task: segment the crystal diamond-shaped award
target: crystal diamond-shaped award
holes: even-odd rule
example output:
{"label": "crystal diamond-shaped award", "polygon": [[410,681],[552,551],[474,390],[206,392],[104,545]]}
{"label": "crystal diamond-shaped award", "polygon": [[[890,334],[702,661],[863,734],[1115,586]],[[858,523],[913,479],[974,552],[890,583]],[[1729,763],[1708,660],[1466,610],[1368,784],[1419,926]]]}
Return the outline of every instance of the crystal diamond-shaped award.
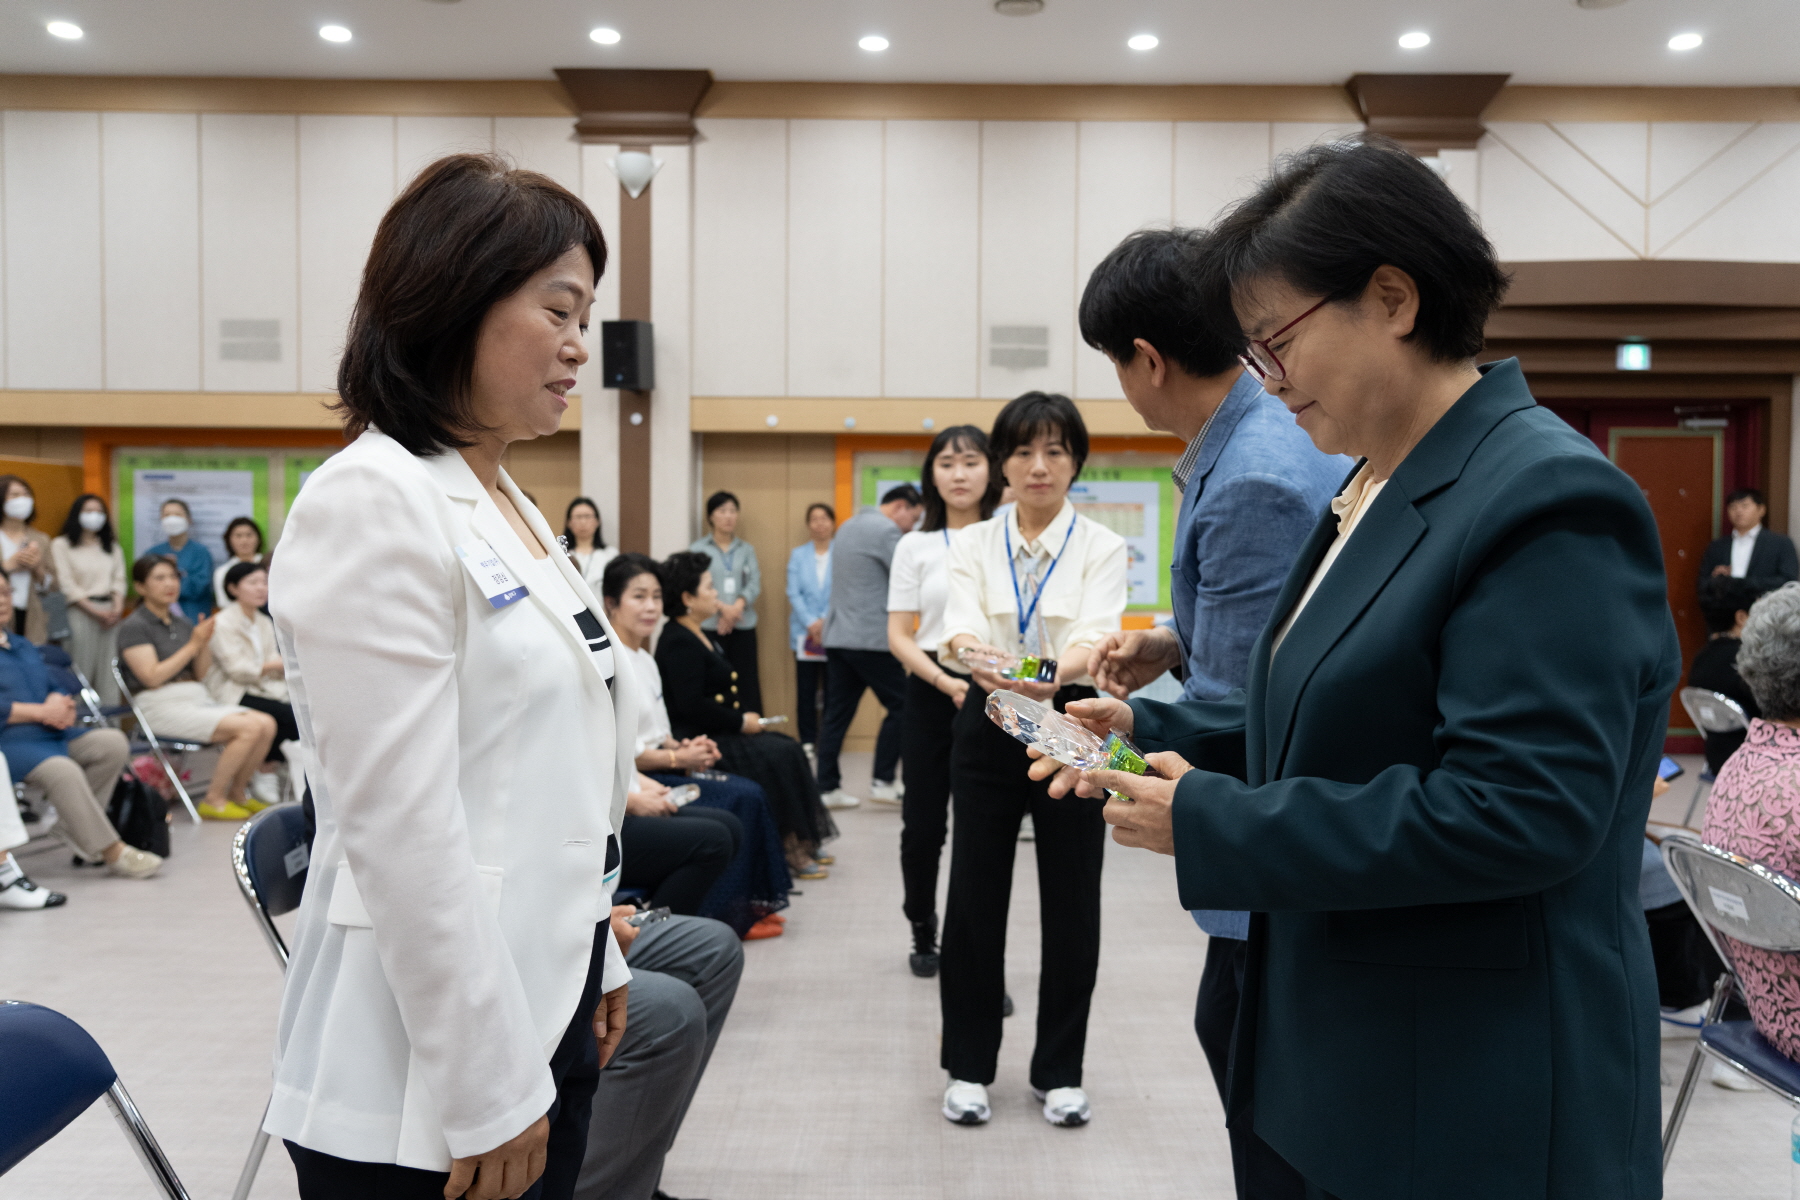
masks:
{"label": "crystal diamond-shaped award", "polygon": [[1141,752],[1123,735],[1115,731],[1102,737],[1052,707],[1011,691],[1001,690],[990,694],[985,707],[986,715],[1012,737],[1065,765],[1082,770],[1118,770],[1140,775],[1154,775]]}
{"label": "crystal diamond-shaped award", "polygon": [[1058,665],[1056,660],[1027,655],[1021,656],[977,650],[973,647],[965,647],[958,651],[959,660],[972,667],[985,668],[1005,679],[1040,682],[1055,682]]}

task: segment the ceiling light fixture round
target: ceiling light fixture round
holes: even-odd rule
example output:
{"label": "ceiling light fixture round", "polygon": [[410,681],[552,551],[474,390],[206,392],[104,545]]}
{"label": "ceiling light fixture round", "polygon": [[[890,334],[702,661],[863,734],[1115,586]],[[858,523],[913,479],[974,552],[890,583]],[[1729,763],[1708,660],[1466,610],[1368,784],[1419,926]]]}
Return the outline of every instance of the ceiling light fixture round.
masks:
{"label": "ceiling light fixture round", "polygon": [[1401,48],[1411,50],[1423,48],[1431,43],[1430,35],[1422,31],[1413,31],[1402,34],[1398,39],[1398,43]]}
{"label": "ceiling light fixture round", "polygon": [[1028,16],[1042,12],[1045,6],[1045,0],[994,0],[994,9],[999,14],[1013,16]]}
{"label": "ceiling light fixture round", "polygon": [[1159,46],[1159,38],[1152,34],[1144,33],[1135,35],[1128,39],[1127,44],[1132,50],[1141,52],[1151,50]]}
{"label": "ceiling light fixture round", "polygon": [[322,39],[336,43],[346,43],[352,39],[352,32],[346,27],[334,24],[321,27],[318,34]]}
{"label": "ceiling light fixture round", "polygon": [[1703,41],[1702,35],[1690,32],[1678,34],[1670,38],[1667,44],[1669,49],[1677,51],[1686,51],[1695,49],[1702,45]]}
{"label": "ceiling light fixture round", "polygon": [[82,28],[73,23],[65,21],[51,21],[46,26],[47,32],[56,37],[67,40],[74,40],[81,39],[84,35]]}
{"label": "ceiling light fixture round", "polygon": [[608,27],[598,27],[590,31],[589,37],[591,41],[601,45],[615,45],[621,41],[621,34],[615,29]]}
{"label": "ceiling light fixture round", "polygon": [[858,43],[859,47],[866,52],[877,53],[887,50],[890,44],[887,38],[879,35],[869,35],[861,38]]}

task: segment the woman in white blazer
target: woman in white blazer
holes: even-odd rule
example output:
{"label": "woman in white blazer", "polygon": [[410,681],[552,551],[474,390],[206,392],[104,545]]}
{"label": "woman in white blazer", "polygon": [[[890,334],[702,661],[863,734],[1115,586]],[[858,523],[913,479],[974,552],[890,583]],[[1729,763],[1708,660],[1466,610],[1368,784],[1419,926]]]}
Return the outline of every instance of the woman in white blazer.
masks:
{"label": "woman in white blazer", "polygon": [[486,155],[456,155],[429,166],[394,204],[377,230],[339,370],[340,405],[352,443],[313,474],[288,517],[271,584],[271,606],[307,762],[318,827],[280,1015],[274,1091],[264,1128],[286,1141],[304,1198],[570,1197],[586,1147],[590,1104],[599,1069],[622,1033],[628,972],[607,920],[620,862],[615,834],[631,774],[639,683],[617,664],[601,604],[557,547],[551,528],[499,465],[509,442],[555,433],[585,350],[582,338],[606,249],[587,207],[553,181]]}

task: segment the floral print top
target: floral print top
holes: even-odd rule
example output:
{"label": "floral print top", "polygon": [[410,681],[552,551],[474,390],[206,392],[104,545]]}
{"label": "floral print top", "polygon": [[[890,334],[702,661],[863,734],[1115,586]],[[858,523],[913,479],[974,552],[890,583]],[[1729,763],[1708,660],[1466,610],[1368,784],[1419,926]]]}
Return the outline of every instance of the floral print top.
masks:
{"label": "floral print top", "polygon": [[[1800,730],[1753,718],[1743,745],[1722,766],[1706,805],[1702,834],[1704,842],[1753,860],[1791,878],[1800,878]],[[1800,1061],[1800,956],[1759,949],[1726,937],[1755,1027],[1772,1046],[1791,1059]]]}

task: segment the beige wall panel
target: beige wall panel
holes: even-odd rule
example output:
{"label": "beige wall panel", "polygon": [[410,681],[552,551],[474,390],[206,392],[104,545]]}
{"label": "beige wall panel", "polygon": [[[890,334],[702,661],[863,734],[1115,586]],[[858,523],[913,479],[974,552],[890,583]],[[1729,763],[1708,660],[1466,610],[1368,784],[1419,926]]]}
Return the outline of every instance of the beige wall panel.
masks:
{"label": "beige wall panel", "polygon": [[1791,246],[1800,232],[1800,207],[1791,191],[1784,203],[1768,203],[1770,180],[1792,179],[1787,169],[1800,149],[1800,123],[1767,123],[1750,131],[1661,198],[1650,212],[1650,243],[1653,254],[1684,258],[1713,257],[1737,260],[1784,260],[1790,255],[1779,247]]}
{"label": "beige wall panel", "polygon": [[301,391],[332,391],[336,389],[337,368],[345,342],[347,326],[377,226],[395,194],[395,127],[391,116],[300,116],[299,121],[299,216],[300,308],[299,341]]}
{"label": "beige wall panel", "polygon": [[699,394],[780,395],[787,393],[786,289],[788,220],[787,173],[787,122],[778,120],[721,120],[698,122],[703,136],[694,147],[693,289],[694,387]]}
{"label": "beige wall panel", "polygon": [[[0,457],[27,458],[65,465],[80,465],[84,462],[82,430],[76,428],[19,426],[0,426]],[[61,521],[62,513],[46,518],[53,529]]]}
{"label": "beige wall panel", "polygon": [[519,167],[546,174],[578,196],[582,191],[582,159],[579,142],[575,138],[573,121],[566,117],[496,117],[493,122],[495,149],[513,159]]}
{"label": "beige wall panel", "polygon": [[1361,124],[1340,124],[1317,122],[1291,122],[1275,121],[1269,125],[1270,135],[1269,156],[1272,160],[1282,154],[1320,142],[1344,138],[1362,132]]}
{"label": "beige wall panel", "polygon": [[1659,248],[1659,256],[1687,259],[1778,262],[1800,262],[1800,168],[1800,145],[1776,160],[1765,172],[1753,179],[1667,245]]}
{"label": "beige wall panel", "polygon": [[1648,122],[1555,122],[1553,129],[1621,189],[1641,204],[1649,199],[1650,138]]}
{"label": "beige wall panel", "polygon": [[1175,125],[1174,198],[1174,220],[1183,226],[1209,226],[1224,206],[1248,193],[1266,175],[1269,163],[1270,129],[1268,122],[1182,122]]}
{"label": "beige wall panel", "polygon": [[609,263],[596,288],[596,299],[590,320],[587,342],[590,357],[577,374],[578,387],[583,399],[584,420],[580,432],[581,494],[587,495],[600,507],[603,535],[611,546],[617,544],[619,491],[618,476],[618,391],[601,387],[601,322],[619,318],[619,266],[617,260],[620,187],[607,162],[618,154],[619,147],[610,145],[582,145],[584,199],[600,224],[609,248]]}
{"label": "beige wall panel", "polygon": [[[202,283],[204,360],[202,386],[205,390],[294,392],[300,388],[297,360],[297,117],[276,115],[203,114],[201,120]],[[224,356],[260,353],[261,347],[243,344],[268,339],[222,337],[221,321],[276,321],[280,342],[274,358]]]}
{"label": "beige wall panel", "polygon": [[1438,154],[1444,173],[1443,178],[1452,191],[1466,205],[1479,216],[1480,212],[1480,154],[1478,150],[1443,150]]}
{"label": "beige wall panel", "polygon": [[[1547,124],[1524,122],[1489,125],[1489,137],[1503,144],[1528,169],[1539,175],[1572,204],[1613,234],[1630,251],[1639,255],[1645,252],[1645,213],[1642,203],[1612,180],[1596,164]],[[1580,226],[1569,219],[1564,209],[1555,208],[1543,214],[1558,223]]]}
{"label": "beige wall panel", "polygon": [[198,116],[178,113],[106,113],[102,117],[105,302],[106,306],[106,387],[141,390],[198,390],[201,360]]}
{"label": "beige wall panel", "polygon": [[[1166,228],[1173,222],[1174,126],[1167,122],[1084,122],[1079,125],[1077,248],[1074,296],[1077,305],[1094,266],[1130,232],[1151,226]],[[1075,364],[1075,395],[1082,398],[1124,399],[1111,361],[1081,340],[1078,321],[1071,335]]]}
{"label": "beige wall panel", "polygon": [[86,388],[103,387],[103,323],[101,254],[100,117],[96,113],[8,112],[4,128],[4,172],[7,386],[22,388]]}
{"label": "beige wall panel", "polygon": [[789,123],[788,352],[788,392],[792,395],[879,396],[882,392],[883,222],[883,121],[800,120]]}
{"label": "beige wall panel", "polygon": [[494,148],[494,119],[489,117],[459,116],[400,116],[395,119],[395,157],[397,182],[402,189],[423,168],[439,158],[452,153],[469,152],[486,152]]}
{"label": "beige wall panel", "polygon": [[979,311],[980,125],[971,121],[891,121],[886,130],[884,269],[884,394],[894,397],[960,397],[976,395],[981,351]]}
{"label": "beige wall panel", "polygon": [[651,508],[650,545],[658,558],[685,547],[694,537],[693,502],[694,439],[690,423],[692,332],[692,149],[686,145],[653,147],[654,154],[665,162],[651,188],[652,222],[651,314],[655,332],[656,389],[651,402]]}
{"label": "beige wall panel", "polygon": [[1656,203],[1708,167],[1755,127],[1751,122],[1683,122],[1655,122],[1649,125],[1650,159],[1650,202]]}
{"label": "beige wall panel", "polygon": [[[1032,389],[1069,393],[1073,386],[1077,134],[1074,122],[988,122],[983,125],[981,322],[982,358],[980,396],[1011,397]],[[1048,363],[1043,367],[993,366],[993,327],[1046,329]]]}
{"label": "beige wall panel", "polygon": [[550,436],[511,443],[503,460],[507,470],[519,487],[531,495],[554,532],[560,534],[563,528],[563,516],[569,502],[580,493],[580,434],[575,432],[561,432]]}
{"label": "beige wall panel", "polygon": [[1480,211],[1484,228],[1504,261],[1535,261],[1634,258],[1632,249],[1495,137],[1489,136],[1480,145]]}

